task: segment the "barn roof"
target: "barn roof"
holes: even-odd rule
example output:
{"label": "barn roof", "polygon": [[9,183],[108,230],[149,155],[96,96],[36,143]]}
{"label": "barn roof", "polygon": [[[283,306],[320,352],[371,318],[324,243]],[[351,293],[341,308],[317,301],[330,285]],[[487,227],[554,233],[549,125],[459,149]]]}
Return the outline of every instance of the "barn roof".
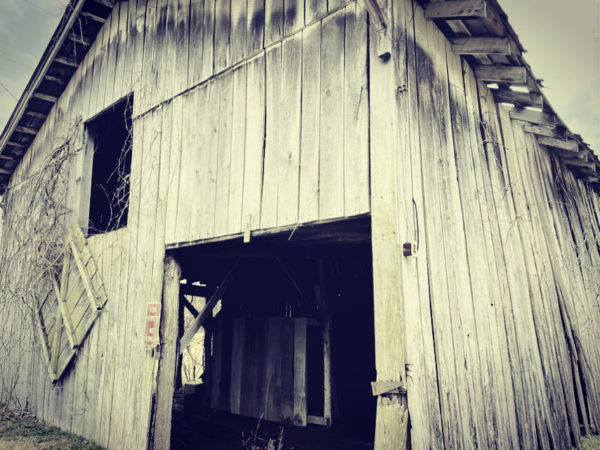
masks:
{"label": "barn roof", "polygon": [[[497,102],[511,103],[518,107],[511,111],[511,117],[531,123],[529,129],[539,136],[537,141],[555,151],[575,174],[598,187],[599,178],[596,172],[600,163],[599,159],[580,136],[572,133],[555,111],[541,90],[541,85],[522,55],[524,50],[506,15],[496,0],[471,0],[429,1],[421,0],[427,18],[434,21],[451,42],[454,51],[464,56],[471,64],[478,79],[499,85],[492,90]],[[95,39],[117,0],[71,0],[63,16],[31,78],[0,137],[0,193],[4,192],[14,171],[44,123],[48,114],[62,93]],[[362,0],[368,5],[370,13],[378,10],[378,0]],[[515,91],[511,86],[520,86]]]}

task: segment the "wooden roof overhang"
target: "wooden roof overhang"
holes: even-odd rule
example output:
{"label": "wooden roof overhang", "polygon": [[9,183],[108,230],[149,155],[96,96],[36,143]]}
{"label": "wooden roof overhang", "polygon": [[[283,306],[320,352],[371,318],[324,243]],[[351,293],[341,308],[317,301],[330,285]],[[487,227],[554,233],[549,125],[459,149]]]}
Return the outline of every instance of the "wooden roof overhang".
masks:
{"label": "wooden roof overhang", "polygon": [[555,155],[578,177],[594,185],[594,189],[600,189],[600,177],[596,177],[600,164],[598,157],[580,135],[572,133],[555,111],[546,97],[541,91],[542,85],[522,55],[525,51],[497,0],[457,0],[437,1],[417,0],[424,7],[426,19],[434,21],[451,43],[453,51],[466,59],[473,69],[476,78],[488,84],[498,84],[491,91],[497,103],[509,103],[515,106],[510,112],[510,118],[523,122],[525,131],[534,135],[538,143],[544,146]]}
{"label": "wooden roof overhang", "polygon": [[[535,135],[539,143],[553,152],[579,177],[600,189],[599,159],[580,136],[571,132],[555,111],[541,90],[541,84],[522,55],[525,51],[497,0],[458,0],[436,1],[418,0],[424,8],[426,18],[435,22],[452,44],[452,50],[465,58],[473,68],[476,78],[487,83],[495,83],[499,86],[491,90],[497,103],[512,103],[511,119],[529,123],[525,130]],[[71,0],[43,56],[0,137],[0,194],[6,190],[10,177],[42,126],[48,114],[82,61],[117,0]],[[379,0],[363,0],[379,29],[385,29],[388,20]],[[518,85],[521,90],[511,88]]]}
{"label": "wooden roof overhang", "polygon": [[71,78],[84,58],[117,0],[70,0],[63,16],[31,78],[19,100],[0,137],[0,194],[4,193],[11,177],[18,164],[34,140],[54,105],[63,92]]}

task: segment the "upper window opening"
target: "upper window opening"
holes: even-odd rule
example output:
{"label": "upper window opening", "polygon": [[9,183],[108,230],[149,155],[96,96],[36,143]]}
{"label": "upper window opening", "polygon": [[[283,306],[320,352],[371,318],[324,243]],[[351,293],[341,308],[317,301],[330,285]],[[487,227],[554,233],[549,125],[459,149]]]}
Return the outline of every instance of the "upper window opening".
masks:
{"label": "upper window opening", "polygon": [[88,235],[97,234],[118,229],[127,226],[130,183],[132,132],[132,97],[128,97],[116,103],[86,124],[88,135],[93,145],[93,153],[89,212]]}

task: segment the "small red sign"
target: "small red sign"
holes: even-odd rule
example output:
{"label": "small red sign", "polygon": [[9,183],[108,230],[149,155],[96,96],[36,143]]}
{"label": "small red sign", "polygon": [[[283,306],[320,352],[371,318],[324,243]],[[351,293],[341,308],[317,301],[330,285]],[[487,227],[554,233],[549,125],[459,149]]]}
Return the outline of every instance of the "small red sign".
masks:
{"label": "small red sign", "polygon": [[149,303],[148,306],[147,311],[145,339],[145,343],[146,347],[152,348],[156,347],[159,343],[159,329],[160,323],[161,303]]}

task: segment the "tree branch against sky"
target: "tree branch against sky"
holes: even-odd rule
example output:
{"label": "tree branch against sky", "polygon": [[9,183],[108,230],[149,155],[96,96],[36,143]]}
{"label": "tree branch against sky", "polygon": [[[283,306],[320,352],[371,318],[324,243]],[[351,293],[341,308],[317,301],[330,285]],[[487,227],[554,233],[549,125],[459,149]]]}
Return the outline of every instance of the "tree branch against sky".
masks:
{"label": "tree branch against sky", "polygon": [[[600,155],[600,2],[596,0],[499,0],[521,41],[528,52],[525,56],[537,77],[544,79],[545,93],[557,112],[574,133],[580,134]],[[15,97],[20,97],[55,29],[65,6],[65,0],[0,0],[0,129],[3,129],[16,104]]]}

